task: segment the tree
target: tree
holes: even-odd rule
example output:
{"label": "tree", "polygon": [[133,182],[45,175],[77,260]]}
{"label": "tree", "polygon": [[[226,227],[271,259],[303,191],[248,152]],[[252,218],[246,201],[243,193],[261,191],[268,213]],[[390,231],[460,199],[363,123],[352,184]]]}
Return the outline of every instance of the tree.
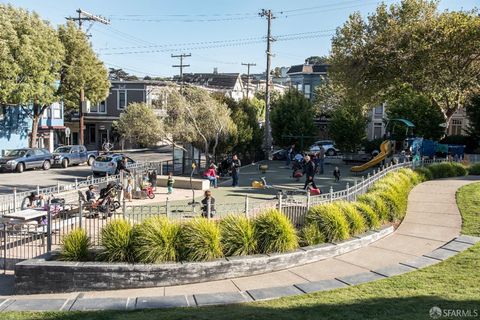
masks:
{"label": "tree", "polygon": [[368,120],[363,109],[359,106],[352,103],[346,103],[332,111],[332,116],[329,125],[329,132],[338,147],[345,152],[356,152],[366,138],[366,128]]}
{"label": "tree", "polygon": [[328,62],[328,57],[324,56],[311,56],[305,59],[305,64],[327,64]]}
{"label": "tree", "polygon": [[[69,21],[66,25],[59,27],[59,37],[65,48],[65,56],[64,63],[62,67],[60,86],[59,90],[64,102],[65,107],[72,110],[78,110],[85,99],[95,104],[103,100],[108,96],[109,88],[108,74],[106,69],[101,61],[97,57],[90,45],[87,37],[82,31],[75,27],[74,23]],[[80,143],[83,144],[83,114],[80,109]]]}
{"label": "tree", "polygon": [[325,115],[329,116],[335,108],[340,107],[344,102],[346,98],[345,88],[340,85],[333,82],[326,78],[315,89],[314,94],[315,98],[313,103],[316,115],[319,116]]}
{"label": "tree", "polygon": [[13,105],[27,109],[32,119],[32,125],[30,147],[36,146],[38,125],[40,119],[47,107],[57,100],[57,86],[56,82],[59,78],[60,67],[62,63],[64,50],[55,30],[35,13],[31,13],[25,10],[14,8],[12,5],[0,5],[0,62],[0,105]]}
{"label": "tree", "polygon": [[[109,79],[113,81],[121,81],[119,80],[129,81],[138,80],[138,77],[134,75],[131,75],[122,69],[120,67],[119,69],[113,68],[109,68],[108,75]],[[144,79],[149,76],[147,76],[143,79],[146,80],[151,80],[149,79]]]}
{"label": "tree", "polygon": [[113,123],[115,130],[124,140],[128,140],[132,143],[136,142],[143,146],[149,146],[154,145],[162,139],[162,123],[152,109],[152,108],[144,103],[134,103],[129,104],[125,112],[121,114],[119,120]]}
{"label": "tree", "polygon": [[445,120],[441,111],[437,105],[432,104],[432,101],[425,96],[414,92],[410,89],[406,88],[389,98],[386,109],[388,119],[396,119],[401,118],[409,120],[415,124],[414,131],[416,135],[428,139],[439,140],[444,134],[445,128],[439,125],[444,123]]}
{"label": "tree", "polygon": [[183,95],[179,93],[176,88],[167,88],[168,92],[167,105],[166,107],[168,115],[166,119],[165,127],[170,129],[169,134],[174,141],[179,141],[187,143],[191,143],[199,147],[205,154],[208,163],[211,155],[215,157],[218,146],[222,139],[226,139],[236,128],[235,124],[230,117],[230,111],[225,104],[218,101],[206,90],[194,87],[186,86],[183,90]]}
{"label": "tree", "polygon": [[469,122],[466,132],[471,138],[471,139],[475,141],[477,146],[479,145],[480,141],[480,93],[472,97],[466,108],[466,111]]}
{"label": "tree", "polygon": [[277,146],[286,146],[299,141],[303,148],[312,143],[317,135],[317,129],[314,123],[314,110],[312,105],[309,100],[305,98],[303,94],[297,90],[292,88],[272,103],[271,117],[272,135]]}
{"label": "tree", "polygon": [[343,85],[352,101],[371,106],[384,102],[390,91],[407,84],[415,91],[428,97],[443,112],[446,124],[455,111],[465,104],[469,96],[479,88],[480,80],[480,18],[477,11],[438,12],[438,1],[416,0],[405,0],[387,7],[384,3],[378,6],[376,12],[370,15],[365,21],[359,13],[352,14],[344,25],[338,29],[332,41],[332,47],[330,75],[334,81]]}

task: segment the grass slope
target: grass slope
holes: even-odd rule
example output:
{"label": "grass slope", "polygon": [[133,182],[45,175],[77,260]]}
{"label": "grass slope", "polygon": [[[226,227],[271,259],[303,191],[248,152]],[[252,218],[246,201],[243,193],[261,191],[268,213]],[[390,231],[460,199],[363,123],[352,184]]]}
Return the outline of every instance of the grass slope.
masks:
{"label": "grass slope", "polygon": [[[317,319],[429,319],[429,309],[434,306],[447,309],[480,310],[480,260],[480,243],[465,252],[436,265],[414,272],[379,281],[337,290],[304,295],[257,303],[215,307],[136,311],[128,312],[89,312],[79,313],[75,312],[27,313],[10,313],[0,314],[2,319],[90,320],[105,319],[131,320],[150,319]],[[457,199],[464,222],[462,233],[480,237],[480,182],[461,188],[457,194]]]}

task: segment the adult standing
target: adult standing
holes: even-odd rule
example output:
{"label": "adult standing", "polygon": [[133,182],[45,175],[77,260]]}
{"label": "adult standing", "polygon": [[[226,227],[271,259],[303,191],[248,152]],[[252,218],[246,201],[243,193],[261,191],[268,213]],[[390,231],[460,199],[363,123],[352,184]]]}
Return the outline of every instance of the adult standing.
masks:
{"label": "adult standing", "polygon": [[295,150],[295,144],[292,144],[287,151],[286,158],[286,166],[289,167],[293,158]]}
{"label": "adult standing", "polygon": [[306,177],[304,188],[305,190],[311,184],[313,188],[317,189],[314,179],[315,171],[315,165],[308,155],[304,157],[305,165],[304,170]]}
{"label": "adult standing", "polygon": [[232,185],[233,187],[237,187],[239,184],[239,169],[241,165],[241,163],[237,155],[233,155],[232,160],[230,167],[232,175]]}
{"label": "adult standing", "polygon": [[323,174],[324,172],[324,164],[325,154],[326,152],[324,147],[322,146],[321,145],[317,156],[318,160],[317,159],[318,163],[319,174]]}

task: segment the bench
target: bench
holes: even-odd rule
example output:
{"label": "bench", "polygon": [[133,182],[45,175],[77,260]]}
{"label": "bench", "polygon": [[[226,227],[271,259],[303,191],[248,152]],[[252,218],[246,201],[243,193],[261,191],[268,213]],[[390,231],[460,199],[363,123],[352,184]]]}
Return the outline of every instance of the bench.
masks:
{"label": "bench", "polygon": [[[190,185],[190,177],[184,177],[174,176],[174,188],[181,189],[191,189],[192,186],[194,190],[202,190],[202,191],[210,189],[210,181],[206,179],[198,179],[196,178],[192,179],[192,183]],[[167,187],[168,176],[164,175],[157,175],[157,187]]]}

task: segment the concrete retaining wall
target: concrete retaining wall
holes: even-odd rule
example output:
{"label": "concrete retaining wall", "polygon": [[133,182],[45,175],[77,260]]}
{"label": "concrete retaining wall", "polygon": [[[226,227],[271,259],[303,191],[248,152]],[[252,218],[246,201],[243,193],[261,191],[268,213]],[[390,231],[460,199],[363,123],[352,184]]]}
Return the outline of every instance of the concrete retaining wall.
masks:
{"label": "concrete retaining wall", "polygon": [[52,260],[52,253],[18,263],[15,267],[15,285],[17,294],[49,293],[117,289],[154,287],[187,284],[261,274],[290,268],[322,260],[360,248],[391,234],[395,230],[391,225],[378,231],[371,231],[343,242],[334,244],[323,244],[315,246],[301,248],[293,252],[280,254],[243,256],[244,257],[230,257],[213,261],[157,264],[138,264],[91,262],[69,262]]}

